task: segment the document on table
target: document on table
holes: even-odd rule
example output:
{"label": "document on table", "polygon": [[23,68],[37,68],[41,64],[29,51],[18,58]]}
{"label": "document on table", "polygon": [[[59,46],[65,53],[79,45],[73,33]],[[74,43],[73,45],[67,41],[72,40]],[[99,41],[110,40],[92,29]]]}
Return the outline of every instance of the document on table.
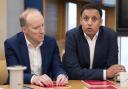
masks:
{"label": "document on table", "polygon": [[82,83],[87,87],[90,89],[117,89],[114,83],[108,80],[102,81],[104,80],[82,80]]}

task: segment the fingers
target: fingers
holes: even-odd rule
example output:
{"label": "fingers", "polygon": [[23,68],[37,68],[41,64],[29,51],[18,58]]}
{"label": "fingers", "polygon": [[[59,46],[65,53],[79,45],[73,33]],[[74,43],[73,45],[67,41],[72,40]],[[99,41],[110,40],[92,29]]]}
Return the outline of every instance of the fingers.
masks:
{"label": "fingers", "polygon": [[124,66],[122,65],[117,64],[112,66],[112,70],[116,72],[117,73],[126,71]]}
{"label": "fingers", "polygon": [[[44,86],[53,86],[53,82],[51,78],[45,74],[41,76],[36,76],[35,74],[32,78],[32,84],[38,85],[43,87]],[[68,84],[68,79],[65,75],[61,74],[57,77],[56,84],[58,86],[60,86]]]}
{"label": "fingers", "polygon": [[45,74],[41,76],[35,76],[35,74],[32,78],[32,84],[38,85],[43,87],[44,86],[53,86],[53,83],[50,77],[49,77]]}
{"label": "fingers", "polygon": [[32,78],[32,84],[38,85],[43,87],[45,85],[41,82],[40,77],[41,76],[38,76],[34,75]]}
{"label": "fingers", "polygon": [[111,78],[117,76],[119,72],[123,72],[126,71],[124,66],[117,64],[113,65],[112,66],[108,68],[106,72],[108,73],[106,74],[108,78]]}
{"label": "fingers", "polygon": [[61,74],[57,77],[56,84],[58,86],[64,85],[68,84],[68,79],[65,75]]}
{"label": "fingers", "polygon": [[50,77],[45,74],[41,76],[41,80],[44,85],[47,86],[53,86],[53,83]]}

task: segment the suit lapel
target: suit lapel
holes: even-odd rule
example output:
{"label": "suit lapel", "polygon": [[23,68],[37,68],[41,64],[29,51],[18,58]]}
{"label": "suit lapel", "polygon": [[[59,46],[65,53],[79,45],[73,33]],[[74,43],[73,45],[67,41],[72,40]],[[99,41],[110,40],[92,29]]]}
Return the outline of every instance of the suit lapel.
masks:
{"label": "suit lapel", "polygon": [[[82,29],[78,29],[81,31],[79,31],[80,33],[80,37],[79,41],[82,41],[80,42],[80,46],[82,47],[80,47],[82,50],[83,57],[85,62],[83,62],[88,64],[86,64],[89,68],[90,62],[90,52],[88,43],[85,37]],[[81,39],[82,39],[83,40],[81,40]]]}
{"label": "suit lapel", "polygon": [[[96,57],[99,57],[99,53],[102,52],[100,51],[104,49],[101,49],[101,45],[103,41],[102,40],[103,38],[102,33],[102,29],[100,29],[99,32],[98,37],[96,41],[94,54],[94,58],[93,62],[94,66],[93,64],[94,67],[99,65],[96,65],[100,63],[100,62],[99,58]],[[102,39],[101,40],[101,38],[102,38]],[[94,63],[95,63],[95,64],[94,65]]]}
{"label": "suit lapel", "polygon": [[47,73],[47,67],[48,63],[47,65],[48,61],[47,63],[48,59],[47,61],[48,57],[47,53],[48,51],[47,44],[45,39],[47,38],[45,36],[44,40],[43,45],[40,47],[42,59],[42,73]]}
{"label": "suit lapel", "polygon": [[20,39],[21,45],[20,43],[21,55],[21,59],[25,67],[26,65],[27,69],[28,70],[25,70],[31,72],[30,65],[29,57],[28,50],[26,43],[25,38],[23,34],[21,34]]}

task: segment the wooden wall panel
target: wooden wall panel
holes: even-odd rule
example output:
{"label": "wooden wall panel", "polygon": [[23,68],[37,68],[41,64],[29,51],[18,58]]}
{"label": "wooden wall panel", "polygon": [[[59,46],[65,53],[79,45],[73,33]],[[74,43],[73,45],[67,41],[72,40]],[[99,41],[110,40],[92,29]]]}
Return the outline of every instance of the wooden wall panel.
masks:
{"label": "wooden wall panel", "polygon": [[105,22],[107,27],[112,28],[115,32],[116,30],[116,11],[114,7],[112,8],[108,8],[104,9],[106,10],[106,21]]}

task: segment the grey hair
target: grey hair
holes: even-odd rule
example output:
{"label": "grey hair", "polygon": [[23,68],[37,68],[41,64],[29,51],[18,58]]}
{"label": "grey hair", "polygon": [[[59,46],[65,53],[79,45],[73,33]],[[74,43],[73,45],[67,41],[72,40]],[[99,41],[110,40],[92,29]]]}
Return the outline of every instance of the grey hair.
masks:
{"label": "grey hair", "polygon": [[20,15],[19,19],[21,28],[22,27],[23,27],[27,25],[27,20],[26,19],[28,15],[32,13],[37,12],[41,14],[41,13],[38,9],[32,8],[28,8]]}

